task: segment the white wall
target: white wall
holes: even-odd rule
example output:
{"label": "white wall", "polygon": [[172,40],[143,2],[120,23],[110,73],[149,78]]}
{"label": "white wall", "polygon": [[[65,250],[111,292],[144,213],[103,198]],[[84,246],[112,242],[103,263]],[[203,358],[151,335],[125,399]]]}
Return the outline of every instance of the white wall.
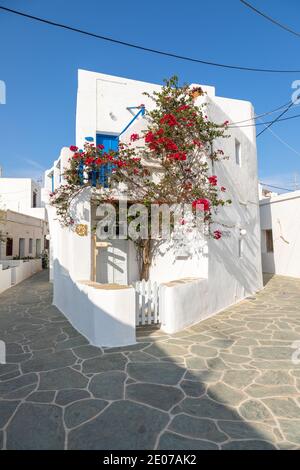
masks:
{"label": "white wall", "polygon": [[[260,213],[262,236],[262,266],[264,272],[300,278],[300,191],[295,191],[290,193],[284,194],[260,201]],[[272,228],[273,234],[273,239],[274,253],[267,253],[266,249],[265,231]]]}
{"label": "white wall", "polygon": [[42,259],[36,259],[34,260],[25,261],[19,260],[14,260],[10,261],[8,260],[0,261],[0,293],[6,290],[12,286],[17,284],[36,273],[42,270]]}
{"label": "white wall", "polygon": [[41,207],[41,189],[39,185],[33,180],[29,178],[6,178],[0,177],[0,203],[3,209],[9,209],[17,212],[26,213],[27,210],[33,208],[33,192],[35,191],[37,196],[36,201],[36,208]]}

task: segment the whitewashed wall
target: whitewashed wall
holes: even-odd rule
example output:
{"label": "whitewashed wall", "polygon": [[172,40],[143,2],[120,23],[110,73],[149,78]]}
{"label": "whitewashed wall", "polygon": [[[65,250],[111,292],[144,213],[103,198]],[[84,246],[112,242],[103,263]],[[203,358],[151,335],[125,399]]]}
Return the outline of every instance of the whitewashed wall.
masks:
{"label": "whitewashed wall", "polygon": [[[224,236],[221,240],[209,240],[201,256],[174,256],[174,251],[162,246],[156,256],[150,272],[151,279],[166,283],[178,279],[189,277],[199,278],[199,292],[195,291],[195,299],[201,290],[203,301],[195,303],[189,316],[189,308],[184,291],[197,288],[197,282],[184,288],[178,302],[177,296],[181,290],[171,289],[173,292],[167,305],[171,306],[173,301],[178,304],[173,326],[168,327],[170,331],[209,316],[255,292],[262,287],[262,277],[260,255],[260,238],[256,147],[255,134],[253,128],[230,129],[231,138],[221,140],[214,145],[223,150],[230,159],[215,164],[211,174],[217,174],[220,183],[227,188],[226,196],[233,200],[233,204],[227,208],[219,210],[217,218],[220,224],[215,227],[224,231],[224,223],[228,228],[228,237]],[[144,104],[149,110],[154,104],[141,93],[145,91],[151,92],[159,89],[159,85],[147,83],[80,70],[78,76],[77,112],[76,117],[76,145],[81,147],[86,136],[96,137],[97,132],[118,135],[133,117],[126,107]],[[55,304],[66,313],[65,298],[69,295],[69,309],[74,305],[74,298],[68,286],[70,280],[88,279],[90,266],[90,244],[85,240],[79,247],[73,236],[66,231],[62,233],[54,224],[53,228],[58,234],[54,235],[53,250]],[[214,122],[222,123],[226,120],[234,122],[252,118],[254,113],[250,102],[217,97],[213,87],[200,86],[207,92],[208,109],[207,113]],[[240,166],[235,162],[235,137],[240,141],[242,152]],[[241,229],[246,230],[243,242],[242,257],[239,256],[239,242]],[[142,118],[128,130],[126,137],[137,129],[141,129]],[[58,159],[52,170],[58,172],[60,163]],[[203,285],[202,279],[207,280],[206,289],[202,290]],[[165,316],[171,318],[171,311],[165,311]],[[72,258],[73,252],[77,253],[77,258]],[[80,215],[79,219],[91,220]],[[54,264],[59,263],[57,272]],[[65,284],[63,277],[69,278]],[[83,258],[78,257],[79,252]]]}
{"label": "whitewashed wall", "polygon": [[[262,267],[264,272],[300,278],[300,191],[296,191],[289,193],[280,195],[267,199],[260,200],[260,213],[262,236]],[[266,246],[265,231],[272,228],[273,234],[273,240],[274,252],[267,253]]]}

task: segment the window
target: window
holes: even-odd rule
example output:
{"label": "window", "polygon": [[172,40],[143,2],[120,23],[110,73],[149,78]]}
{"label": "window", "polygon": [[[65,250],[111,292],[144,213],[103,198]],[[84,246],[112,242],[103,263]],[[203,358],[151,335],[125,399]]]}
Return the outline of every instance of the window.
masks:
{"label": "window", "polygon": [[37,207],[37,192],[35,191],[33,191],[33,197],[32,206],[33,208]]}
{"label": "window", "polygon": [[37,257],[40,256],[41,252],[41,239],[36,239],[36,255]]}
{"label": "window", "polygon": [[32,254],[33,244],[33,239],[31,238],[29,238],[29,253]]}
{"label": "window", "polygon": [[241,166],[241,146],[240,142],[236,139],[235,140],[235,154],[236,164],[240,166]]}
{"label": "window", "polygon": [[13,254],[13,239],[11,238],[7,238],[6,243],[6,256],[12,256]]}
{"label": "window", "polygon": [[266,249],[267,253],[270,253],[274,251],[273,244],[273,238],[272,229],[269,229],[265,231],[266,237]]}

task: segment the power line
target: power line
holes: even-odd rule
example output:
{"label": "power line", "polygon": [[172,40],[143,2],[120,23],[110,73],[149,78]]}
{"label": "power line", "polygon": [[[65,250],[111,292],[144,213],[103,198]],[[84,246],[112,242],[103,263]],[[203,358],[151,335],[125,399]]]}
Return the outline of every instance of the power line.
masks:
{"label": "power line", "polygon": [[121,45],[144,51],[187,61],[223,68],[247,71],[270,73],[300,73],[300,70],[265,69],[264,68],[248,67],[225,64],[203,60],[168,52],[150,48],[116,39],[90,32],[63,24],[55,22],[39,17],[34,16],[23,12],[0,6],[0,9],[4,11],[46,24],[68,30],[99,39]]}
{"label": "power line", "polygon": [[[281,115],[282,116],[288,112],[290,108],[294,105],[294,104],[293,100],[288,107],[278,116],[265,127],[262,131],[258,133],[256,137],[259,137],[261,135],[269,128],[280,119]],[[265,122],[264,124],[266,124]]]}
{"label": "power line", "polygon": [[247,2],[243,0],[240,0],[240,2],[244,4],[247,7],[251,9],[256,13],[263,17],[274,24],[287,31],[293,34],[298,37],[300,37],[300,33],[297,32],[293,30],[287,26],[282,24],[266,14],[262,12]]}
{"label": "power line", "polygon": [[261,114],[253,117],[253,118],[243,120],[232,123],[232,125],[234,125],[250,121],[254,120],[259,119],[264,116],[272,114],[287,106],[291,103],[291,100],[288,101],[288,102],[272,110]]}
{"label": "power line", "polygon": [[266,183],[262,182],[259,183],[261,184],[268,187],[276,189],[284,190],[286,191],[293,192],[293,190],[287,188],[277,187],[279,186],[270,185]]}
{"label": "power line", "polygon": [[[273,121],[269,121],[258,123],[251,124],[238,126],[234,125],[230,126],[230,125],[227,126],[227,130],[229,128],[240,128],[253,127],[265,125],[274,123],[274,119]],[[276,122],[281,122],[286,121],[300,117],[300,114],[296,114],[296,115],[280,119],[276,119],[275,123]],[[232,123],[235,124],[237,123]]]}

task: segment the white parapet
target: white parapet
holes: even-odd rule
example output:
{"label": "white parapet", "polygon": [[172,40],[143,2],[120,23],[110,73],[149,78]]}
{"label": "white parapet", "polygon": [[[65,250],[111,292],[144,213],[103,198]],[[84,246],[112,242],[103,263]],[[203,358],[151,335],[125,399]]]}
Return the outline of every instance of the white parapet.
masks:
{"label": "white parapet", "polygon": [[42,259],[33,259],[31,260],[0,260],[0,293],[4,291],[14,285],[18,284],[32,275],[42,270]]}
{"label": "white parapet", "polygon": [[207,279],[195,278],[186,278],[161,284],[160,289],[160,307],[161,329],[167,333],[173,334],[202,320],[207,315],[208,307],[208,283]]}
{"label": "white parapet", "polygon": [[65,271],[61,270],[60,276],[56,275],[54,278],[54,296],[53,303],[69,320],[76,329],[88,339],[91,344],[100,347],[114,347],[130,345],[136,343],[135,328],[135,291],[133,287],[110,284],[101,284],[89,281],[73,281]]}

